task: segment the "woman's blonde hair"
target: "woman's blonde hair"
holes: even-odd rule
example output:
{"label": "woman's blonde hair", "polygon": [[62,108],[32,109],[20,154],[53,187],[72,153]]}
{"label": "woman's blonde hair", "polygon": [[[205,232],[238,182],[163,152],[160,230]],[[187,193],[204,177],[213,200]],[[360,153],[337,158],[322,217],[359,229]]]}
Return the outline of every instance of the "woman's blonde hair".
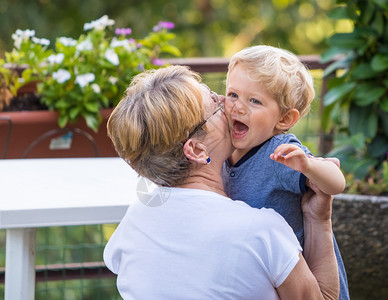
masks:
{"label": "woman's blonde hair", "polygon": [[184,182],[189,177],[189,161],[183,153],[183,145],[189,134],[204,118],[203,100],[200,85],[200,76],[186,67],[180,66],[170,66],[156,70],[146,71],[134,77],[126,92],[126,94],[113,111],[107,123],[108,134],[112,141],[118,154],[139,174],[162,186],[175,186]]}
{"label": "woman's blonde hair", "polygon": [[262,45],[249,47],[242,50],[237,53],[231,58],[228,69],[228,74],[238,63],[247,68],[248,73],[251,79],[264,85],[268,92],[273,95],[279,106],[283,114],[290,109],[294,108],[298,110],[301,117],[309,111],[311,103],[315,96],[313,83],[313,79],[308,70],[296,55],[286,50],[270,46]]}

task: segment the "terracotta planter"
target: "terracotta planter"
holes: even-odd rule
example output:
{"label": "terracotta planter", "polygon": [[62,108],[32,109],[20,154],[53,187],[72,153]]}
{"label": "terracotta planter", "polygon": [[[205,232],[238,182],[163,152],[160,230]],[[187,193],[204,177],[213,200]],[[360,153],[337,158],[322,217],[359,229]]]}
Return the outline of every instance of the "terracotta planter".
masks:
{"label": "terracotta planter", "polygon": [[64,129],[59,128],[57,121],[59,113],[50,111],[28,111],[6,112],[0,112],[0,158],[40,158],[63,157],[91,157],[95,156],[106,157],[117,156],[112,144],[106,132],[106,123],[112,109],[105,109],[101,111],[103,117],[103,121],[100,126],[98,133],[93,132],[86,124],[83,120],[71,125]]}

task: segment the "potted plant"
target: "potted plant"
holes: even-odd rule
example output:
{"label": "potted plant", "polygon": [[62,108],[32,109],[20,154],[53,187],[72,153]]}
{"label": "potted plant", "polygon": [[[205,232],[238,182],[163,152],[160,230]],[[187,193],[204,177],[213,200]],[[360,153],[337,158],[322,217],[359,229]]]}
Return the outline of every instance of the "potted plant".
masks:
{"label": "potted plant", "polygon": [[[12,36],[14,43],[13,51],[5,53],[5,59],[0,59],[0,107],[12,107],[24,90],[30,86],[34,89],[33,93],[38,97],[38,105],[54,113],[57,129],[83,126],[92,135],[98,132],[101,124],[108,116],[111,108],[120,100],[133,76],[147,69],[156,68],[165,64],[159,57],[163,52],[174,56],[180,56],[179,50],[169,43],[174,37],[173,33],[167,31],[175,26],[169,22],[159,22],[147,36],[142,39],[129,38],[132,32],[131,28],[115,28],[115,34],[109,33],[115,22],[104,15],[100,19],[84,24],[84,33],[77,39],[62,37],[56,38],[54,50],[49,47],[50,43],[47,39],[37,38],[33,30],[17,30]],[[20,132],[15,137],[15,123],[18,119],[12,112],[0,112],[0,116],[3,120],[0,126],[9,126],[8,119],[15,120],[12,125],[11,140],[8,141],[10,146],[16,139],[21,140]],[[0,138],[0,143],[8,138],[3,135],[8,130],[1,130],[3,134]],[[37,115],[37,119],[43,119],[42,115]],[[23,117],[18,118],[26,119],[26,111]]]}

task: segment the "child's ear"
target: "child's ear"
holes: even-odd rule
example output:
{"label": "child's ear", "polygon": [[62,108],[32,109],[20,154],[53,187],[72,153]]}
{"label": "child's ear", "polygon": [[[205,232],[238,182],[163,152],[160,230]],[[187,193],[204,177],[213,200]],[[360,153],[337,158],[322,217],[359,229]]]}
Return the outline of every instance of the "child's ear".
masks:
{"label": "child's ear", "polygon": [[276,125],[276,129],[283,131],[287,131],[289,129],[294,126],[299,119],[299,112],[298,110],[293,108],[293,109],[288,110],[281,118]]}
{"label": "child's ear", "polygon": [[186,157],[191,161],[195,162],[199,164],[206,164],[207,162],[207,149],[205,145],[200,141],[199,140],[194,138],[189,138],[185,143],[183,147],[183,150]]}

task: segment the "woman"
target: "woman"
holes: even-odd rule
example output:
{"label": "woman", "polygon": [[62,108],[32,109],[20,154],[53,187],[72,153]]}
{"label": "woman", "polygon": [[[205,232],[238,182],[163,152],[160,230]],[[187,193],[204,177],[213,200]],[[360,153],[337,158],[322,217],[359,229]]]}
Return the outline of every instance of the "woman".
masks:
{"label": "woman", "polygon": [[127,90],[126,95],[114,110],[108,122],[108,133],[118,153],[136,172],[160,186],[150,197],[167,197],[162,205],[150,207],[137,200],[132,204],[105,248],[104,259],[108,268],[118,275],[117,286],[123,299],[328,299],[335,299],[338,295],[338,281],[336,264],[331,235],[330,206],[327,196],[318,191],[304,200],[306,232],[305,260],[301,254],[301,248],[291,229],[280,215],[269,209],[253,209],[244,203],[227,198],[223,190],[220,167],[233,151],[223,110],[222,99],[201,84],[198,75],[181,66],[173,66],[137,75]]}

